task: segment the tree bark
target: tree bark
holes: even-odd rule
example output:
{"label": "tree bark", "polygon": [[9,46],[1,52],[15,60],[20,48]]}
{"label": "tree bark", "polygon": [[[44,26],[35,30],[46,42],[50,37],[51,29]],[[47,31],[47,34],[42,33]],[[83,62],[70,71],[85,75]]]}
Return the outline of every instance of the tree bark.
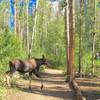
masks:
{"label": "tree bark", "polygon": [[15,5],[15,12],[14,16],[15,20],[15,27],[14,25],[15,30],[15,34],[16,34],[17,28],[17,1],[15,0],[14,7]]}
{"label": "tree bark", "polygon": [[29,9],[28,11],[29,7],[29,0],[27,0],[27,6],[26,10],[27,22],[27,34],[26,32],[27,36],[26,34],[27,38],[27,46],[28,58],[30,58],[29,54],[30,50],[29,52],[30,45],[29,38]]}
{"label": "tree bark", "polygon": [[93,34],[92,38],[93,36],[92,43],[92,75],[94,75],[94,63],[95,51],[95,33],[93,33]]}
{"label": "tree bark", "polygon": [[[67,60],[67,80],[71,89],[74,91],[76,97],[75,100],[86,100],[83,96],[79,87],[78,86],[78,85],[75,80],[74,67],[75,69],[75,57],[74,59],[75,55],[74,40],[75,36],[74,32],[73,17],[73,0],[68,0],[68,7],[69,15],[68,20],[69,18],[69,23],[68,25],[67,23],[67,7],[65,7],[65,37],[67,44],[66,52],[68,52],[66,54],[67,58],[66,56]],[[67,24],[69,29],[69,31],[67,31],[67,30]],[[67,0],[66,1],[67,3]]]}
{"label": "tree bark", "polygon": [[[68,24],[69,26],[68,18],[69,20],[68,13],[68,5],[66,5],[65,8],[65,35],[66,49],[66,55],[67,69],[67,76],[66,81],[68,81],[68,76],[69,74],[68,73],[69,69],[68,65],[69,67],[69,29]],[[66,3],[68,3],[68,0],[66,0]]]}
{"label": "tree bark", "polygon": [[95,37],[96,33],[95,35],[96,25],[96,0],[94,0],[94,33],[92,35],[92,75],[94,75],[94,68],[95,70],[94,66],[94,62],[95,50]]}
{"label": "tree bark", "polygon": [[82,0],[80,0],[80,26],[79,39],[79,68],[78,72],[79,76],[81,76],[82,66],[81,67],[82,54],[82,46],[81,48],[82,42],[82,20],[81,22],[82,18]]}
{"label": "tree bark", "polygon": [[32,53],[32,49],[34,37],[35,35],[36,27],[37,15],[38,2],[38,0],[37,0],[36,5],[35,11],[36,9],[35,13],[35,17],[34,21],[33,32],[31,38],[31,42],[29,44],[29,49],[28,58],[30,58]]}
{"label": "tree bark", "polygon": [[68,71],[67,70],[68,74],[67,72],[68,78],[69,81],[73,79],[74,79],[74,60],[75,62],[74,55],[74,36],[73,23],[73,0],[69,0],[68,2],[69,16],[69,48],[68,46],[69,50],[69,60],[68,58],[69,62]]}

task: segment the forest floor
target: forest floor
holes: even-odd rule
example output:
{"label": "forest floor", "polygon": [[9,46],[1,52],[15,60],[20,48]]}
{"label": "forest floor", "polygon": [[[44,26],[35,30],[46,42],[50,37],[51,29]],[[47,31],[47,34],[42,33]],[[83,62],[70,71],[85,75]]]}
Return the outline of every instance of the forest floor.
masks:
{"label": "forest floor", "polygon": [[[49,69],[45,69],[45,71],[42,75],[44,82],[44,87],[42,91],[40,89],[40,80],[35,77],[32,81],[32,88],[31,92],[28,88],[28,80],[24,79],[21,79],[17,80],[16,84],[16,88],[8,89],[7,92],[7,100],[75,100],[73,94],[73,93],[69,88],[68,84],[66,82],[65,84],[65,79],[62,71],[60,70]],[[100,100],[100,80],[95,79],[91,80],[93,79],[89,79],[83,78],[85,79],[77,79],[77,81],[79,84],[80,88],[81,88],[84,95],[87,99],[88,100]]]}
{"label": "forest floor", "polygon": [[86,100],[100,100],[100,78],[96,79],[97,78],[79,78],[78,77],[77,82],[79,86],[82,91],[83,95],[88,99]]}

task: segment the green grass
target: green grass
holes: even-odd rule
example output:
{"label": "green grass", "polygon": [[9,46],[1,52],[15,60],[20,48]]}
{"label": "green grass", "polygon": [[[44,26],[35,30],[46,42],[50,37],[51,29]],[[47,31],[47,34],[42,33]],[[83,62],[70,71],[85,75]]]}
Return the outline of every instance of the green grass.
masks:
{"label": "green grass", "polygon": [[6,95],[7,91],[4,78],[4,75],[0,75],[0,100],[6,100]]}
{"label": "green grass", "polygon": [[6,100],[6,93],[7,91],[5,87],[1,86],[0,87],[0,100]]}

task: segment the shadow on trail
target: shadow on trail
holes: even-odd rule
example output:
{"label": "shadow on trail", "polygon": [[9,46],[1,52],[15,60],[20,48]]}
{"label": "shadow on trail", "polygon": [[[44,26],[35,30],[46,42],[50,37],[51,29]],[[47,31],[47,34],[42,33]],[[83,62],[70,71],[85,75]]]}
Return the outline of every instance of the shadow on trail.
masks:
{"label": "shadow on trail", "polygon": [[96,87],[100,87],[100,84],[87,82],[79,82],[77,83],[81,86],[88,86],[91,87],[89,86]]}
{"label": "shadow on trail", "polygon": [[[65,78],[64,74],[57,74],[45,73],[41,73],[42,79],[43,77],[43,81],[45,84],[45,82],[49,84],[49,83],[56,84],[61,84],[61,85],[65,83],[65,81],[64,76]],[[41,82],[40,81],[38,78],[34,77],[33,76],[32,80],[37,82]],[[24,76],[23,79],[28,80],[28,77],[25,78]],[[59,79],[60,79],[60,80],[59,81]]]}
{"label": "shadow on trail", "polygon": [[89,91],[84,91],[83,94],[87,99],[85,100],[100,100],[100,91],[91,91],[87,90]]}
{"label": "shadow on trail", "polygon": [[[50,84],[51,83],[57,85],[55,84],[60,85],[67,84],[64,82],[66,81],[62,79],[61,81],[57,80],[47,79],[43,78],[43,82],[46,83]],[[40,80],[38,79],[32,79],[35,80],[33,81],[40,82]]]}
{"label": "shadow on trail", "polygon": [[[87,99],[88,100],[100,100],[100,84],[99,83],[95,83],[97,82],[92,80],[86,79],[88,80],[81,80],[81,82],[78,82],[79,86],[81,87],[82,85],[83,88],[88,88],[85,90],[86,89],[83,90],[83,94]],[[99,88],[98,89],[98,90],[95,89]],[[94,82],[94,83],[93,84],[93,82]]]}
{"label": "shadow on trail", "polygon": [[58,74],[48,73],[44,72],[46,73],[42,73],[40,74],[46,78],[47,77],[64,77],[64,74],[60,73]]}
{"label": "shadow on trail", "polygon": [[[41,91],[39,86],[33,85],[32,86],[32,90],[31,90],[20,85],[17,85],[16,87],[21,90],[21,91],[30,93],[37,94],[45,96],[49,96],[53,97],[62,98],[64,100],[73,100],[72,97],[73,99],[72,91],[66,91],[68,90],[65,91],[64,92],[62,87],[54,87],[56,88],[53,87],[49,87],[48,89],[44,89]],[[59,89],[59,90],[56,89],[60,88]],[[53,90],[51,89],[53,88]]]}
{"label": "shadow on trail", "polygon": [[[64,75],[62,74],[57,73],[59,74],[44,73],[42,73],[42,75],[44,81],[44,85],[46,82],[47,86],[45,89],[45,86],[41,92],[40,86],[39,86],[32,84],[32,90],[29,90],[28,87],[23,86],[25,85],[18,85],[17,83],[16,87],[20,90],[24,92],[30,93],[37,94],[45,96],[55,97],[60,98],[64,100],[75,100],[71,98],[74,98],[73,93],[73,92],[68,89],[67,91],[67,86],[65,87],[62,86],[68,83],[65,83],[64,79]],[[100,100],[100,93],[99,89],[98,92],[95,88],[95,90],[91,90],[91,89],[89,90],[85,90],[82,92],[83,94],[86,98],[86,100]],[[80,82],[78,82],[79,86],[89,87],[93,86],[91,87],[96,87],[96,86],[100,87],[100,84],[93,83],[86,80],[84,82],[84,80]],[[35,80],[36,82],[40,82],[40,80],[36,78],[33,78],[33,82]],[[53,84],[54,86],[51,85]]]}
{"label": "shadow on trail", "polygon": [[[15,87],[24,92],[30,93],[37,94],[45,96],[55,97],[60,98],[64,100],[73,100],[72,97],[73,97],[72,90],[71,92],[68,88],[67,90],[67,86],[64,79],[64,75],[59,73],[54,73],[56,74],[50,73],[43,73],[41,74],[43,78],[44,86],[43,90],[41,92],[40,86],[36,85],[36,83],[34,84],[34,82],[32,84],[32,90],[31,90],[27,87],[29,86],[25,87],[23,82],[22,85],[18,84],[17,83]],[[40,83],[40,80],[37,78],[33,78],[33,81],[37,82],[38,83]],[[46,88],[45,86],[46,83]]]}

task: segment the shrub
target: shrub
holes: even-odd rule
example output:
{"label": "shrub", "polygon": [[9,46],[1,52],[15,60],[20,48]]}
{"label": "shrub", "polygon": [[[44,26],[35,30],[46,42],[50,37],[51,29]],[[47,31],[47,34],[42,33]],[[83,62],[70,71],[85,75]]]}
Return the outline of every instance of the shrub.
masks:
{"label": "shrub", "polygon": [[26,51],[23,49],[21,40],[19,39],[21,38],[19,38],[12,33],[7,32],[7,33],[2,31],[0,34],[0,72],[4,72],[7,68],[8,61],[12,59],[19,58],[25,58],[26,56]]}

